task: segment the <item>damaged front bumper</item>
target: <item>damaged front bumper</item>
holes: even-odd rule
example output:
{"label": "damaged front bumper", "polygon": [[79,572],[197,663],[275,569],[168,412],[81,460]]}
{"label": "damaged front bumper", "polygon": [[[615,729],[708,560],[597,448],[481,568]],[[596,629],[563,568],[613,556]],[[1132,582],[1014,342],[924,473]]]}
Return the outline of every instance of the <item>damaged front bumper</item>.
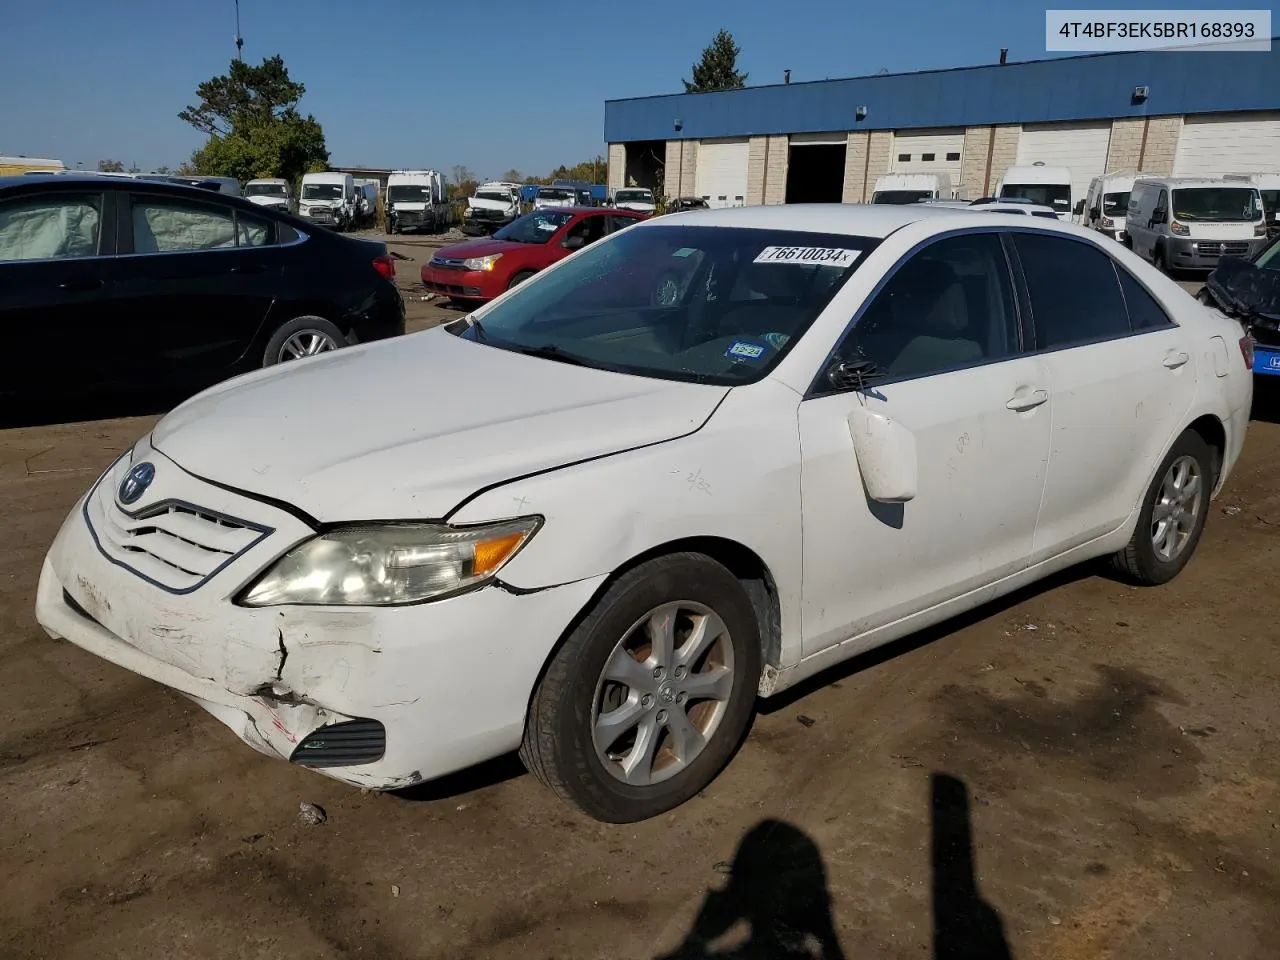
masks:
{"label": "damaged front bumper", "polygon": [[[565,627],[587,602],[603,578],[518,594],[496,585],[442,601],[399,607],[240,607],[231,599],[283,552],[315,532],[290,512],[212,485],[190,475],[143,442],[135,456],[155,465],[154,489],[126,512],[115,492],[130,467],[127,459],[117,464],[74,509],[60,531],[42,567],[35,614],[48,633],[187,695],[258,751],[316,769],[339,780],[369,789],[394,789],[449,773],[515,749],[521,740],[526,706],[541,668]],[[172,572],[156,559],[169,547],[148,542],[178,517],[191,540],[205,535],[189,518],[215,517],[229,557],[206,576]],[[227,532],[246,527],[243,550]]]}

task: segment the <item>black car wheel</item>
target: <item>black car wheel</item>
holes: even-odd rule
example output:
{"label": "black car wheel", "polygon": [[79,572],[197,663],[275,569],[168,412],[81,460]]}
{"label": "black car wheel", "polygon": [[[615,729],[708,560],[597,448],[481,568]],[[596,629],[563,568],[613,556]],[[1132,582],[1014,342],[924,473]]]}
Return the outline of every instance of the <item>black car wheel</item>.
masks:
{"label": "black car wheel", "polygon": [[289,321],[277,329],[264,350],[263,367],[316,355],[338,349],[347,342],[339,328],[331,322],[318,316],[301,316]]}
{"label": "black car wheel", "polygon": [[516,273],[511,279],[508,285],[508,289],[512,289],[522,283],[534,276],[535,271],[525,270]]}
{"label": "black car wheel", "polygon": [[761,667],[759,627],[751,602],[738,579],[718,562],[698,553],[681,553],[654,558],[623,574],[596,602],[551,659],[530,703],[520,755],[528,769],[559,796],[598,820],[616,823],[633,822],[656,816],[685,802],[708,785],[728,761],[744,735],[753,710]]}

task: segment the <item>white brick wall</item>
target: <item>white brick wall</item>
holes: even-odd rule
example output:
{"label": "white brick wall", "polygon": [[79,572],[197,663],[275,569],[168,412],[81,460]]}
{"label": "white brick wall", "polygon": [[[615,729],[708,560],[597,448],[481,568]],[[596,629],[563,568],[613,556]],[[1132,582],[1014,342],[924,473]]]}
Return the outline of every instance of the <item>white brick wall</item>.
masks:
{"label": "white brick wall", "polygon": [[749,138],[748,151],[747,191],[745,202],[748,205],[762,205],[764,201],[765,170],[768,138],[763,135]]}
{"label": "white brick wall", "polygon": [[845,166],[842,199],[843,203],[862,203],[869,197],[864,175],[866,169],[870,136],[869,132],[850,131],[847,135]]}
{"label": "white brick wall", "polygon": [[612,191],[625,187],[626,144],[608,144],[608,163],[607,186]]}
{"label": "white brick wall", "polygon": [[789,155],[789,137],[785,135],[767,137],[767,161],[765,167],[764,204],[785,204],[786,184]]}

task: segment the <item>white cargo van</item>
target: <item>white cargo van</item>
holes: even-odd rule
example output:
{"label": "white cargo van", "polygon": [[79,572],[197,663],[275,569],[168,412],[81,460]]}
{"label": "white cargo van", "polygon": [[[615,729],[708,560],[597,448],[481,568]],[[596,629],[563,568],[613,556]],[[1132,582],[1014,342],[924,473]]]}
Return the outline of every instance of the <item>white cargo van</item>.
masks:
{"label": "white cargo van", "polygon": [[352,174],[330,171],[305,174],[302,179],[298,213],[300,218],[340,230],[349,229],[354,223],[358,210],[358,199]]}
{"label": "white cargo van", "polygon": [[997,193],[999,199],[1022,198],[1052,208],[1061,215],[1070,216],[1073,206],[1070,170],[1064,167],[1050,167],[1041,162],[1035,164],[1010,167],[1001,179]]}
{"label": "white cargo van", "polygon": [[1235,181],[1244,181],[1258,188],[1268,229],[1268,236],[1274,236],[1280,232],[1280,173],[1255,173],[1251,174],[1229,174],[1223,179],[1228,182]]}
{"label": "white cargo van", "polygon": [[624,187],[615,191],[612,199],[614,208],[622,209],[652,215],[656,209],[655,198],[652,189],[637,187]]}
{"label": "white cargo van", "polygon": [[1266,244],[1266,229],[1259,190],[1249,183],[1201,178],[1152,178],[1137,181],[1132,189],[1126,215],[1126,234],[1132,251],[1167,271],[1182,269],[1213,270],[1223,256],[1250,257]]}
{"label": "white cargo van", "polygon": [[433,170],[397,170],[389,174],[387,185],[386,199],[388,230],[391,234],[401,233],[408,229],[437,231],[446,221],[446,199],[444,178],[440,172]]}
{"label": "white cargo van", "polygon": [[1103,233],[1120,242],[1125,240],[1125,217],[1132,188],[1137,180],[1154,176],[1146,173],[1109,173],[1092,180],[1086,197],[1077,201],[1075,212],[1079,217],[1079,225]]}
{"label": "white cargo van", "polygon": [[923,200],[954,199],[956,195],[949,173],[916,173],[888,174],[877,179],[873,192],[871,203],[876,204],[908,204]]}
{"label": "white cargo van", "polygon": [[281,178],[260,178],[249,181],[245,186],[244,195],[251,202],[264,207],[286,213],[291,212],[294,199],[289,181]]}

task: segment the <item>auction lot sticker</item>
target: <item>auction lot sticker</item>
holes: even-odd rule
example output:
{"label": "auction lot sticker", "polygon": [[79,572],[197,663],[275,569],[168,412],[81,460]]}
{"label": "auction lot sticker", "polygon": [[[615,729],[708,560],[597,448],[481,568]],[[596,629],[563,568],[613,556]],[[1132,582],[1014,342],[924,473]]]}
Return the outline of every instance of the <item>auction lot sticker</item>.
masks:
{"label": "auction lot sticker", "polygon": [[753,262],[758,263],[794,263],[840,267],[846,267],[852,264],[861,252],[857,250],[838,248],[775,246],[770,246],[763,249]]}

